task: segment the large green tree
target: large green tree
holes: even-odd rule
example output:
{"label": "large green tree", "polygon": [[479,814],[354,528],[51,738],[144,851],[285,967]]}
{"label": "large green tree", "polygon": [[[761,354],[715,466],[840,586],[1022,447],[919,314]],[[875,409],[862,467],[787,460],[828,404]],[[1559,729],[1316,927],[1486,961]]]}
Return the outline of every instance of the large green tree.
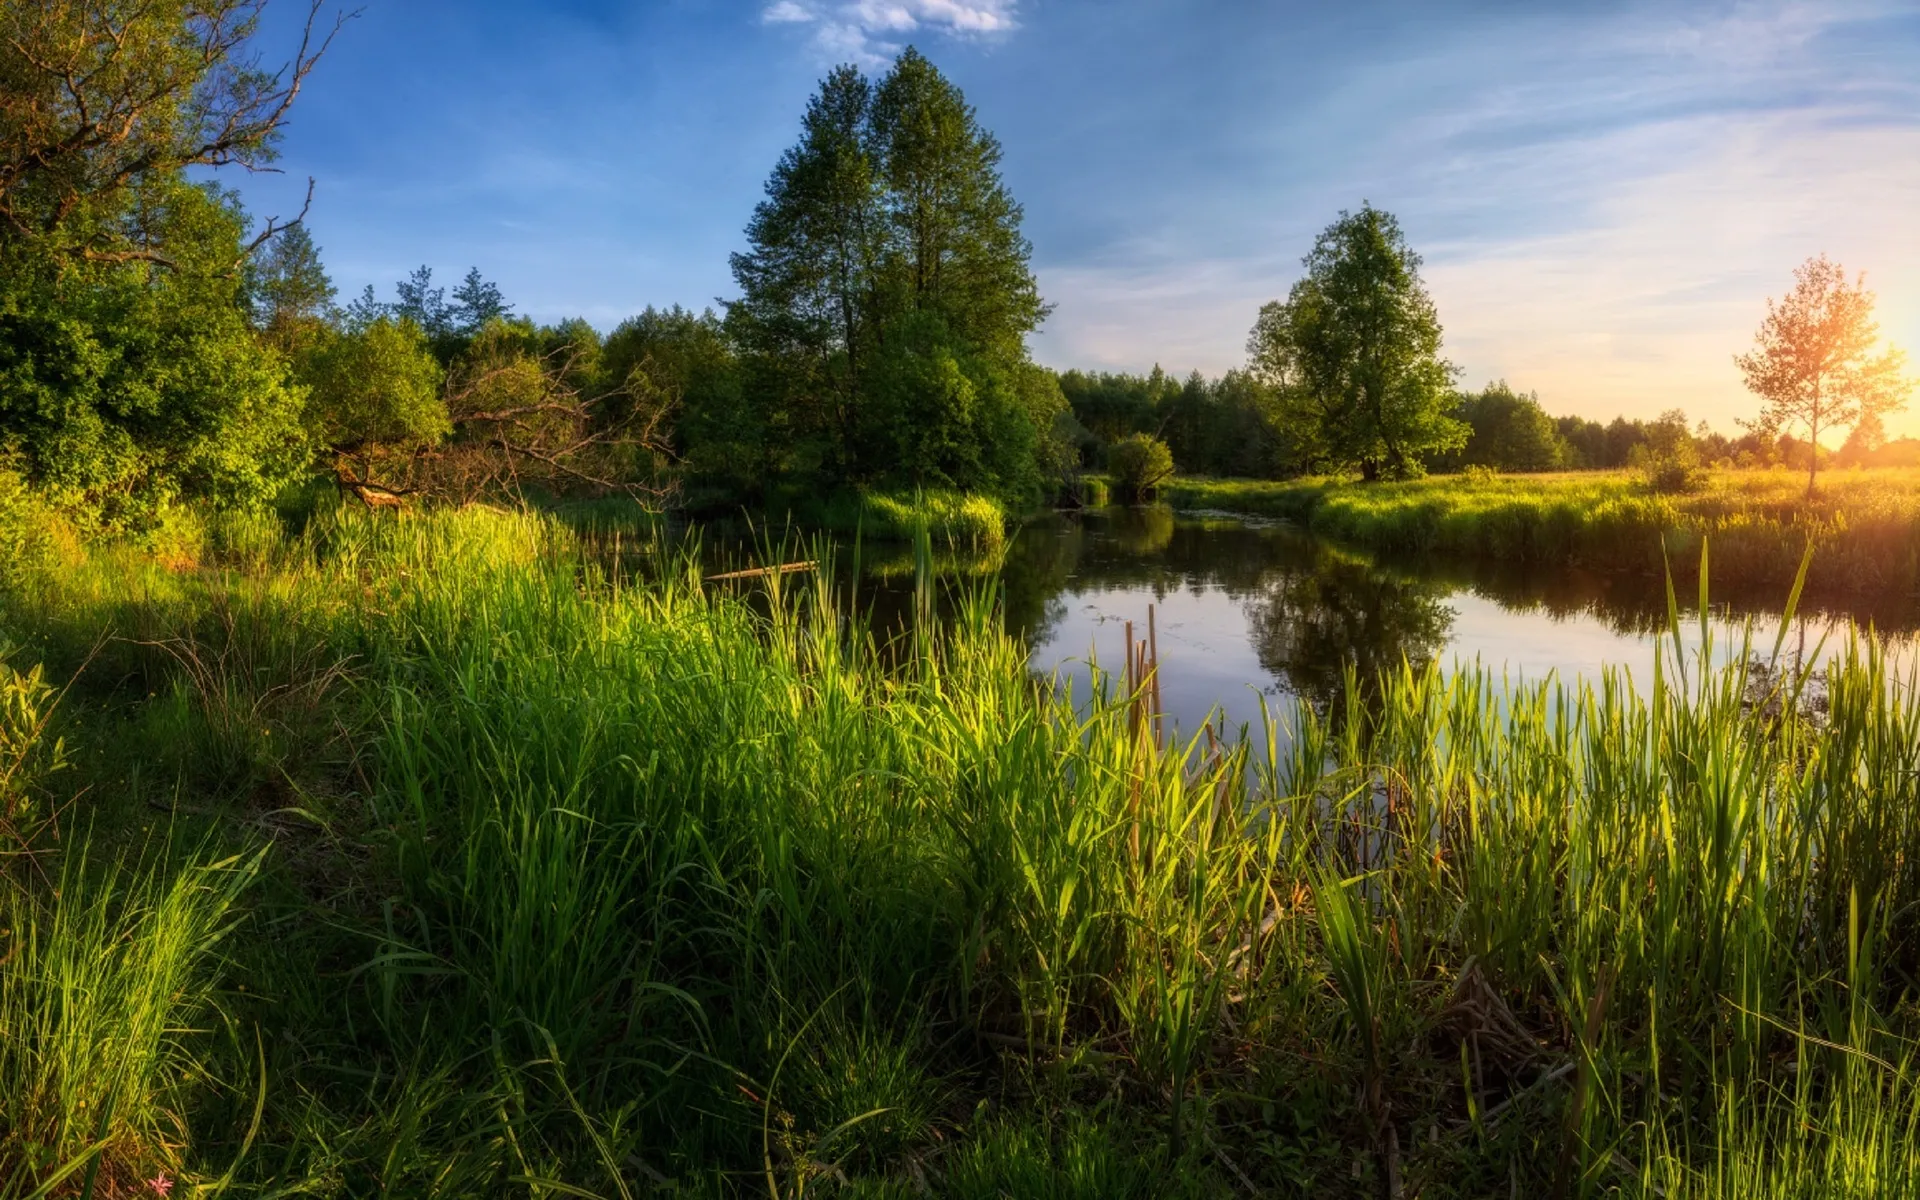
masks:
{"label": "large green tree", "polygon": [[29,478],[63,506],[111,524],[142,524],[177,499],[200,497],[227,505],[263,501],[308,464],[311,449],[301,425],[301,396],[288,377],[286,360],[256,334],[249,319],[244,280],[235,268],[243,252],[244,219],[229,196],[169,178],[142,189],[135,213],[149,245],[164,248],[167,263],[56,261],[21,254],[0,277],[0,447],[20,460]]}
{"label": "large green tree", "polygon": [[1358,468],[1366,480],[1419,473],[1427,456],[1461,446],[1469,432],[1453,415],[1455,369],[1440,354],[1442,331],[1434,305],[1419,276],[1420,261],[1393,215],[1365,204],[1357,213],[1345,212],[1321,234],[1303,262],[1306,272],[1285,300],[1264,305],[1248,342],[1251,367],[1276,389],[1281,419],[1314,466],[1337,469]]}
{"label": "large green tree", "polygon": [[1022,214],[999,175],[1000,148],[950,81],[910,48],[876,85],[851,66],[832,71],[808,106],[800,140],[777,164],[747,230],[748,249],[731,259],[741,297],[729,306],[728,328],[745,357],[741,378],[768,447],[780,456],[769,470],[839,483],[935,484],[1019,494],[1036,490],[1044,460],[1058,454],[1054,423],[1065,403],[1031,377],[1024,340],[1046,315],[1029,266],[1031,249],[1019,230]]}
{"label": "large green tree", "polygon": [[256,503],[309,463],[298,388],[290,386],[282,353],[256,335],[250,323],[249,259],[289,227],[276,219],[253,229],[231,196],[188,180],[189,169],[270,164],[279,127],[330,35],[314,36],[313,15],[294,57],[276,70],[261,65],[251,46],[263,0],[101,0],[84,4],[31,2],[0,5],[0,449],[22,461],[30,478],[60,502],[105,521],[138,523],[177,498],[199,497],[222,503]]}

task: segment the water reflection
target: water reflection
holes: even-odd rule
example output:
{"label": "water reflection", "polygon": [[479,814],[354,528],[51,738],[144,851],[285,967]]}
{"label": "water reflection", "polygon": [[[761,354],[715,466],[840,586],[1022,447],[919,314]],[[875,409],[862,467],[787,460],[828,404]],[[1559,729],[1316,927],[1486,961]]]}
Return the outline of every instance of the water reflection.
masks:
{"label": "water reflection", "polygon": [[[1571,570],[1527,571],[1505,564],[1384,561],[1322,542],[1288,525],[1157,509],[1117,509],[1048,519],[1025,528],[1008,552],[1005,573],[1009,625],[1028,639],[1036,668],[1085,680],[1088,659],[1118,663],[1124,621],[1143,622],[1149,602],[1159,611],[1163,689],[1170,713],[1189,731],[1217,705],[1232,723],[1253,723],[1262,697],[1298,697],[1323,707],[1340,699],[1349,670],[1369,688],[1381,670],[1411,664],[1474,662],[1518,678],[1595,676],[1607,666],[1623,668],[1644,682],[1651,677],[1653,635],[1669,623],[1665,580]],[[1856,611],[1806,606],[1801,625],[1817,634],[1848,617],[1872,621],[1912,653],[1907,633],[1920,624],[1920,606],[1895,604]],[[1761,636],[1770,640],[1784,595],[1715,595],[1715,621],[1730,633],[1750,618]],[[1685,580],[1681,607],[1696,590]]]}
{"label": "water reflection", "polygon": [[[1287,525],[1145,507],[1048,516],[1023,527],[1000,557],[958,554],[935,548],[933,566],[950,609],[955,589],[998,581],[1009,630],[1027,641],[1037,671],[1056,672],[1084,695],[1093,661],[1119,666],[1125,622],[1144,624],[1149,603],[1157,610],[1163,700],[1177,726],[1191,732],[1215,708],[1223,709],[1230,726],[1257,721],[1262,698],[1297,697],[1318,705],[1334,705],[1349,671],[1370,685],[1380,671],[1411,663],[1478,661],[1493,670],[1531,679],[1597,675],[1604,667],[1623,667],[1643,682],[1651,677],[1653,634],[1669,620],[1664,580],[1569,570],[1526,571],[1508,564],[1387,561],[1330,545]],[[918,564],[910,547],[842,546],[833,551],[842,586],[883,634],[904,629],[912,617]],[[1911,661],[1920,604],[1895,602],[1858,610],[1805,608],[1813,633],[1849,616],[1893,634],[1901,661]],[[1715,595],[1716,617],[1724,629],[1750,618],[1769,643],[1784,595]],[[760,560],[761,549],[708,541],[710,561],[728,565]],[[1689,580],[1681,587],[1682,604],[1695,591]]]}
{"label": "water reflection", "polygon": [[1326,708],[1340,696],[1349,670],[1371,689],[1382,671],[1398,667],[1403,659],[1419,667],[1427,664],[1447,645],[1456,613],[1446,602],[1450,591],[1442,584],[1382,570],[1364,560],[1321,545],[1314,545],[1296,560],[1272,567],[1256,590],[1244,599],[1253,646],[1263,667],[1281,681],[1286,690]]}

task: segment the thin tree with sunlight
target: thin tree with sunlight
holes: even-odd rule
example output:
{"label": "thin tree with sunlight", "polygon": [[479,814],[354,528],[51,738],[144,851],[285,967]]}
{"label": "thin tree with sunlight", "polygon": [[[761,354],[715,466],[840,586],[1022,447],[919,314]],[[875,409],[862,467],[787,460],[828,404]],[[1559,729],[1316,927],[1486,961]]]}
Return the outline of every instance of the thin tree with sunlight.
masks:
{"label": "thin tree with sunlight", "polygon": [[1748,387],[1766,403],[1754,428],[1772,438],[1784,427],[1805,426],[1809,444],[1808,497],[1815,492],[1821,432],[1880,417],[1903,407],[1914,382],[1903,374],[1904,354],[1892,346],[1875,354],[1880,331],[1873,317],[1874,294],[1864,288],[1864,272],[1849,282],[1845,269],[1822,254],[1796,268],[1794,289],[1778,303],[1771,299],[1752,352],[1734,357]]}

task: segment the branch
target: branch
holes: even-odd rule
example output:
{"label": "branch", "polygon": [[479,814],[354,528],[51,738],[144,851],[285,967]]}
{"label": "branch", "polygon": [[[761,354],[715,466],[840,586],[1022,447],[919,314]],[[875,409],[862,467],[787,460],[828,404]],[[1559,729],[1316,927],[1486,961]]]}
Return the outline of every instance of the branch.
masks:
{"label": "branch", "polygon": [[261,233],[245,246],[235,262],[236,267],[250,257],[270,240],[285,231],[303,223],[310,210],[315,188],[315,180],[310,175],[303,205],[298,215],[290,221],[280,222],[277,217],[269,217]]}

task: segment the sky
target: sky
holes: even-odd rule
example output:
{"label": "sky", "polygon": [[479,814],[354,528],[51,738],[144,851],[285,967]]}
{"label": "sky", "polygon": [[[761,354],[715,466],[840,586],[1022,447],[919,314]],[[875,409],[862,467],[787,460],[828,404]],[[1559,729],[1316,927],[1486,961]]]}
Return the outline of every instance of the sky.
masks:
{"label": "sky", "polygon": [[[824,71],[844,61],[879,70],[912,43],[954,80],[1004,146],[1003,174],[1024,212],[1040,289],[1055,311],[1030,344],[1036,360],[1057,368],[1218,373],[1239,365],[1259,305],[1287,293],[1318,230],[1363,201],[1394,212],[1418,253],[1464,384],[1504,379],[1559,415],[1650,417],[1675,406],[1726,431],[1757,408],[1733,363],[1801,261],[1820,252],[1868,277],[1886,338],[1920,359],[1920,0],[1725,3],[1486,0],[1314,3],[1242,0],[367,0],[308,81],[286,131],[278,174],[235,179],[258,217],[297,211],[309,176],[317,182],[309,224],[343,299],[427,264],[450,286],[472,265],[500,284],[518,311],[544,321],[580,315],[605,329],[649,305],[712,306],[735,294],[726,262]],[[259,39],[263,58],[284,58],[306,6],[274,0]],[[1888,429],[1920,435],[1920,399]]]}

